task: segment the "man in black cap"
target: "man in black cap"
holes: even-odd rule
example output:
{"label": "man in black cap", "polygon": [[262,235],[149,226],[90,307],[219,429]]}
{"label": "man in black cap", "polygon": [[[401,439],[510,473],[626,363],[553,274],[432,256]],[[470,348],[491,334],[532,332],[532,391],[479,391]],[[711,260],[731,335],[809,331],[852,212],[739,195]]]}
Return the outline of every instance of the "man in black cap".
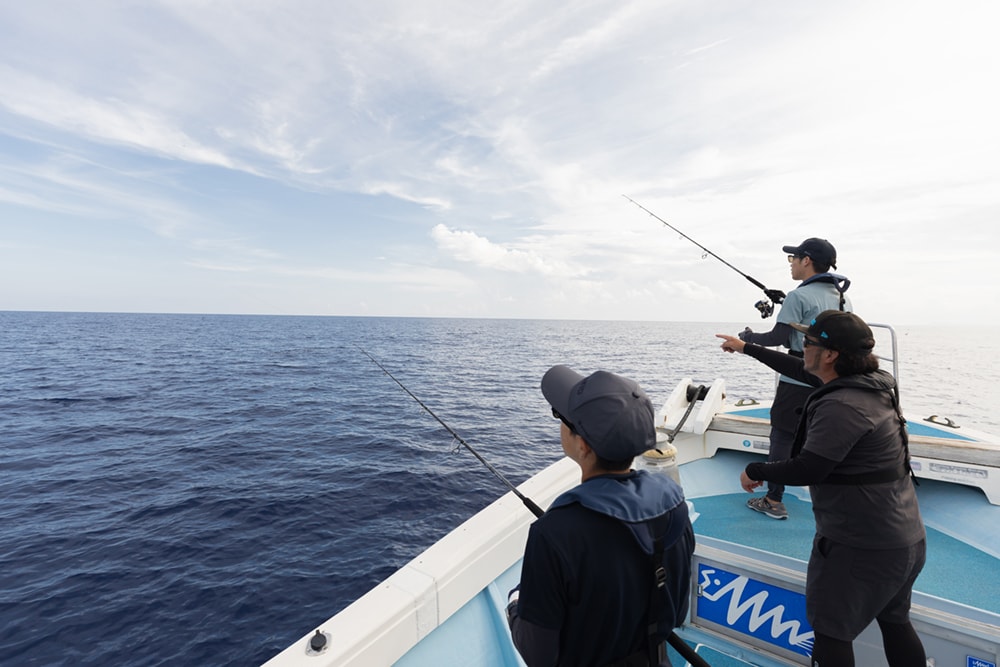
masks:
{"label": "man in black cap", "polygon": [[803,360],[721,334],[723,351],[746,353],[778,371],[817,387],[807,400],[794,440],[791,458],[783,462],[750,462],[741,475],[741,486],[749,493],[766,481],[809,487],[817,529],[807,570],[806,593],[807,617],[814,630],[813,666],[854,666],[852,642],[873,620],[877,620],[890,667],[924,667],[927,658],[909,617],[912,587],[925,562],[926,538],[910,468],[905,422],[899,408],[893,375],[878,369],[878,358],[873,354],[874,338],[869,326],[854,314],[829,309],[816,317],[809,326],[793,325],[804,334],[805,353]]}
{"label": "man in black cap", "polygon": [[555,366],[545,373],[540,389],[559,421],[562,450],[581,468],[581,484],[559,496],[529,530],[519,586],[512,592],[507,614],[514,642],[528,666],[625,666],[669,665],[662,643],[673,629],[683,623],[687,612],[694,537],[681,487],[666,475],[630,470],[633,457],[655,447],[654,411],[650,400],[636,382],[602,370],[585,377],[565,366]]}
{"label": "man in black cap", "polygon": [[[836,268],[836,250],[828,240],[817,238],[808,238],[797,246],[783,246],[782,251],[787,253],[792,279],[801,281],[798,287],[785,296],[773,329],[765,333],[754,333],[748,328],[738,335],[741,340],[759,345],[788,348],[791,355],[802,357],[802,334],[795,330],[794,324],[807,324],[821,312],[828,309],[853,310],[844,293],[851,283],[847,278],[830,272],[830,268]],[[781,374],[770,411],[769,461],[788,459],[795,429],[802,407],[812,388],[785,375]],[[787,519],[788,513],[783,501],[784,485],[769,482],[766,495],[749,499],[747,504],[749,508],[776,519]]]}

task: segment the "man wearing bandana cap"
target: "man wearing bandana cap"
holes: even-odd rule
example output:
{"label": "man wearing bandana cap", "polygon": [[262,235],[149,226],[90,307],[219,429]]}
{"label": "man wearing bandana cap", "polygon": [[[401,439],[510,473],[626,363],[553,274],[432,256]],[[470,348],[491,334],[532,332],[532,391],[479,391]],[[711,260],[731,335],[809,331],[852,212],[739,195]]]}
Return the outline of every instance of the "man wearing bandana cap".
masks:
{"label": "man wearing bandana cap", "polygon": [[894,377],[878,368],[874,337],[868,325],[854,313],[829,310],[820,313],[808,326],[793,325],[805,335],[803,360],[722,334],[724,352],[742,352],[779,371],[817,388],[808,398],[794,438],[791,458],[785,461],[749,463],[741,475],[741,486],[749,493],[766,481],[809,487],[817,530],[807,570],[806,615],[816,634],[812,657],[814,667],[854,666],[853,641],[873,620],[877,621],[890,667],[925,666],[924,648],[910,621],[911,589],[925,562],[926,538],[910,468],[905,423],[899,408]]}

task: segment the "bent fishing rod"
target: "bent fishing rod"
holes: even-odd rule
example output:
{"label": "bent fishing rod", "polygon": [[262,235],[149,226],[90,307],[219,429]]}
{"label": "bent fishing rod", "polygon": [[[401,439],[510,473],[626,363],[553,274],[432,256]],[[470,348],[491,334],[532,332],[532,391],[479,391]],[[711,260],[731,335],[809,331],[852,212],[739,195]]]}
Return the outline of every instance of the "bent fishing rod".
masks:
{"label": "bent fishing rod", "polygon": [[473,448],[465,440],[394,376],[378,361],[364,349],[358,348],[364,354],[411,397],[431,416],[439,423],[462,445],[482,463],[511,491],[515,494],[530,511],[537,517],[541,517],[545,513],[537,504],[523,494],[501,473]]}
{"label": "bent fishing rod", "polygon": [[762,290],[769,300],[761,300],[754,304],[760,313],[762,318],[766,318],[773,314],[774,304],[781,304],[786,296],[781,290],[770,290],[762,283],[739,269],[690,237],[668,222],[631,198],[623,194],[622,196],[675,232],[724,264],[738,273],[754,285]]}
{"label": "bent fishing rod", "polygon": [[[538,519],[545,513],[538,505],[524,495],[493,466],[474,449],[456,432],[393,375],[385,367],[363,348],[357,347],[366,356],[423,408],[426,412],[442,425],[455,439],[467,449],[495,475],[503,484],[509,488]],[[711,666],[672,630],[667,638],[667,642],[691,665],[695,667],[709,667]],[[700,398],[700,391],[705,387],[699,387],[696,393]],[[690,399],[693,407],[696,399]]]}

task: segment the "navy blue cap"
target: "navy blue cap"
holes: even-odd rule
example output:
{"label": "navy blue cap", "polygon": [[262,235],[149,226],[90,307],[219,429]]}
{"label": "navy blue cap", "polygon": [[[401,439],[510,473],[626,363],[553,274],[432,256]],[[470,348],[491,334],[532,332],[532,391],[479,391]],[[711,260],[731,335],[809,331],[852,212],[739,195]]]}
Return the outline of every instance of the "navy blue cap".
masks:
{"label": "navy blue cap", "polygon": [[597,371],[586,377],[563,365],[557,365],[548,370],[542,378],[541,387],[543,395],[555,410],[574,426],[575,430],[601,458],[612,461],[629,460],[656,446],[653,405],[636,381],[605,371]]}
{"label": "navy blue cap", "polygon": [[832,268],[836,268],[837,253],[834,247],[830,242],[825,239],[817,238],[808,238],[797,246],[782,246],[783,252],[800,257],[809,257],[814,260],[825,264],[829,264]]}

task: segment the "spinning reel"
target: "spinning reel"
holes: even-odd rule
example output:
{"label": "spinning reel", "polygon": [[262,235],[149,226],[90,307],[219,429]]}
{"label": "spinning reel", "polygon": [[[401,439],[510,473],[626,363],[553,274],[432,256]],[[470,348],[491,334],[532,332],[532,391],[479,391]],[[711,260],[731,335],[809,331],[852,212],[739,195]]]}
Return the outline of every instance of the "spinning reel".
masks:
{"label": "spinning reel", "polygon": [[786,295],[782,290],[763,289],[767,299],[761,300],[753,304],[760,313],[763,320],[769,317],[774,313],[774,304],[781,304],[784,300]]}
{"label": "spinning reel", "polygon": [[766,299],[758,301],[754,304],[755,308],[760,312],[762,319],[766,319],[772,315],[774,311],[774,304],[770,301]]}

